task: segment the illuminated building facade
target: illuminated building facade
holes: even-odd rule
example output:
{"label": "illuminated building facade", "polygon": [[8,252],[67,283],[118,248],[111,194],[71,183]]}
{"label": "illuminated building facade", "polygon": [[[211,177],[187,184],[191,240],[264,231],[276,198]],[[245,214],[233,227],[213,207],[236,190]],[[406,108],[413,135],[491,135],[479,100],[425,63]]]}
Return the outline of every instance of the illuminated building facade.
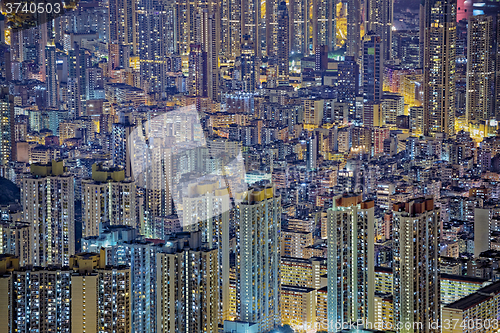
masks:
{"label": "illuminated building facade", "polygon": [[440,276],[440,286],[441,304],[446,305],[450,304],[457,301],[462,298],[474,293],[489,283],[487,280],[482,279],[471,276],[467,276],[453,275],[441,273]]}
{"label": "illuminated building facade", "polygon": [[4,165],[12,160],[16,160],[15,147],[15,135],[14,126],[15,122],[14,115],[14,103],[13,96],[10,96],[8,87],[2,87],[0,95],[0,165]]}
{"label": "illuminated building facade", "polygon": [[[373,321],[374,284],[374,201],[362,202],[362,195],[346,196],[335,197],[333,207],[328,210],[328,252],[327,256],[328,264],[328,322],[333,326],[337,321],[341,323],[362,320]],[[329,326],[329,330],[335,329]]]}
{"label": "illuminated building facade", "polygon": [[48,332],[52,331],[65,332],[72,332],[71,327],[71,279],[72,271],[67,268],[53,268],[47,269],[39,268],[25,269],[19,267],[19,259],[12,255],[0,255],[0,290],[3,302],[0,306],[0,312],[3,319],[0,331],[5,332]]}
{"label": "illuminated building facade", "polygon": [[281,288],[281,321],[283,325],[289,325],[293,328],[295,332],[307,332],[316,325],[316,290],[312,288],[301,287],[282,285]]}
{"label": "illuminated building facade", "polygon": [[107,333],[118,332],[129,332],[131,328],[131,276],[130,268],[123,266],[106,266],[104,252],[100,254],[94,253],[82,253],[72,256],[69,267],[74,271],[71,277],[71,332],[103,332]]}
{"label": "illuminated building facade", "polygon": [[424,61],[423,68],[425,68],[424,75],[424,134],[429,135],[437,133],[444,133],[448,136],[453,136],[455,132],[455,105],[456,51],[456,19],[457,5],[456,0],[439,1],[435,0],[426,0],[424,6],[424,14],[421,18],[423,25],[423,48]]}
{"label": "illuminated building facade", "polygon": [[478,16],[471,16],[468,23],[467,63],[467,81],[466,112],[467,122],[494,119],[494,75],[493,30],[493,17],[489,16],[482,15]]}
{"label": "illuminated building facade", "polygon": [[392,34],[393,12],[393,0],[370,0],[366,2],[367,30],[373,32],[381,37],[382,49],[382,56],[384,60],[388,60],[392,58]]}
{"label": "illuminated building facade", "polygon": [[109,62],[110,70],[112,70],[120,67],[125,68],[129,68],[129,60],[131,56],[137,54],[138,40],[137,4],[137,2],[133,0],[113,0],[109,2]]}
{"label": "illuminated building facade", "polygon": [[439,322],[440,316],[440,298],[438,273],[439,233],[439,217],[440,209],[434,206],[434,200],[430,198],[420,198],[403,203],[393,204],[393,254],[394,322],[410,323],[412,327],[415,322],[422,323],[424,330],[414,330],[414,332],[438,332],[438,329],[429,329],[431,323]]}
{"label": "illuminated building facade", "polygon": [[326,263],[326,259],[320,258],[313,258],[307,259],[288,257],[281,257],[281,264],[280,268],[281,272],[281,281],[282,285],[312,288],[319,289],[323,286],[322,276],[327,273]]}
{"label": "illuminated building facade", "polygon": [[363,96],[365,101],[370,102],[378,102],[381,100],[383,93],[383,68],[382,47],[380,35],[366,35],[363,44]]}
{"label": "illuminated building facade", "polygon": [[261,331],[269,330],[280,325],[281,320],[280,291],[281,293],[280,261],[281,197],[275,193],[273,187],[258,187],[249,189],[246,200],[239,204],[237,211],[239,223],[237,234],[238,246],[237,252],[238,262],[236,273],[237,285],[237,299],[239,311],[239,320],[258,323]]}
{"label": "illuminated building facade", "polygon": [[75,252],[75,236],[74,177],[64,173],[63,162],[52,161],[52,165],[47,166],[37,165],[31,165],[33,176],[23,179],[21,187],[21,201],[24,207],[22,220],[31,222],[30,237],[31,251],[29,263],[35,266],[44,266],[57,265],[68,266],[70,257]]}
{"label": "illuminated building facade", "polygon": [[136,189],[134,181],[124,181],[124,170],[107,172],[106,170],[94,170],[92,180],[82,180],[83,225],[82,232],[82,237],[99,236],[100,223],[108,223],[111,225],[121,225],[136,226]]}
{"label": "illuminated building facade", "polygon": [[[479,331],[487,333],[498,331],[498,309],[500,305],[500,282],[496,282],[488,286],[482,288],[473,293],[450,304],[446,305],[442,308],[442,322],[444,323],[442,333],[468,332],[466,333]],[[471,327],[472,322],[478,323],[477,326]],[[450,326],[445,324],[450,322]]]}
{"label": "illuminated building facade", "polygon": [[200,233],[193,233],[189,239],[180,239],[172,242],[165,253],[158,253],[156,258],[157,266],[157,326],[156,331],[159,333],[176,331],[189,332],[218,332],[219,317],[218,313],[219,295],[218,288],[219,284],[217,270],[218,263],[217,254],[217,249],[209,249],[202,247]]}
{"label": "illuminated building facade", "polygon": [[288,80],[289,72],[289,56],[290,52],[289,29],[289,15],[286,3],[284,1],[279,4],[278,8],[277,21],[277,41],[276,54],[278,61],[278,77],[284,80]]}

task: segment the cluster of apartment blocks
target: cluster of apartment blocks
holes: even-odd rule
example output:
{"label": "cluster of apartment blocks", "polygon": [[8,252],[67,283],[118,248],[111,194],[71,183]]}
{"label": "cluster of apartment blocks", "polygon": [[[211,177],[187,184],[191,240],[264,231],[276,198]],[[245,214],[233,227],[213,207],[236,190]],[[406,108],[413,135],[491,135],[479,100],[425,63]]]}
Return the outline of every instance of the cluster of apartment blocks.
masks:
{"label": "cluster of apartment blocks", "polygon": [[[208,248],[201,252],[200,245],[179,248],[175,258],[158,257],[166,248],[132,235],[124,237],[123,233],[134,233],[132,226],[111,228],[108,236],[100,230],[91,230],[97,236],[81,240],[83,249],[96,252],[112,238],[117,246],[108,246],[105,251],[106,265],[129,268],[130,298],[130,318],[133,331],[142,331],[154,326],[160,331],[175,327],[192,327],[196,333],[200,326],[212,331],[225,324],[223,320],[241,318],[247,308],[246,322],[251,322],[266,319],[261,331],[278,323],[291,325],[295,328],[315,326],[327,328],[332,321],[346,322],[367,319],[371,322],[395,322],[398,315],[396,302],[413,293],[401,293],[401,286],[395,286],[394,281],[415,284],[412,280],[431,277],[428,303],[433,307],[432,314],[438,319],[446,316],[436,307],[440,304],[456,312],[451,304],[481,288],[485,282],[458,276],[453,277],[439,276],[437,254],[439,210],[431,199],[417,199],[393,205],[395,240],[394,251],[403,251],[407,244],[413,253],[395,255],[394,270],[398,277],[382,268],[374,269],[374,201],[363,202],[361,195],[334,197],[333,207],[321,215],[322,235],[329,240],[338,240],[328,247],[312,244],[314,223],[291,218],[279,237],[275,232],[271,238],[275,250],[266,257],[261,248],[267,244],[245,247],[241,243],[249,245],[252,229],[248,225],[260,225],[264,220],[280,230],[279,197],[275,197],[271,187],[252,191],[236,218],[240,223],[237,259],[241,261],[241,267],[230,271],[230,279],[224,277],[220,293],[219,288],[217,261],[225,250]],[[2,247],[18,255],[22,265],[47,266],[58,264],[64,267],[73,265],[71,238],[60,232],[60,239],[34,236],[42,234],[35,224],[29,227],[20,222],[7,233],[1,234]],[[34,182],[33,189],[24,189],[28,194],[41,190],[56,189],[52,202],[71,210],[71,183],[65,180],[62,164],[54,163],[49,167],[32,166],[32,171],[39,176],[25,179],[25,187]],[[49,220],[66,221],[74,212],[46,210],[60,215],[38,217],[37,206],[27,201],[27,220],[36,215],[41,225]],[[123,181],[123,171],[103,172],[95,170],[94,180],[106,188],[108,178]],[[476,297],[474,301],[458,303],[464,316],[475,308],[497,300],[488,298]],[[270,260],[281,264],[270,267],[268,279],[256,270],[245,276],[241,273],[246,269]],[[206,306],[196,315],[180,316],[179,308],[174,306],[174,301],[183,304],[184,309],[189,308],[189,301]],[[402,261],[402,258],[417,258],[415,254],[425,248],[432,248],[428,256],[418,257],[429,271],[413,274],[419,262],[414,260]],[[182,283],[194,273],[180,269],[185,260],[191,261],[196,276],[203,275],[206,279],[190,281],[187,288]],[[264,316],[258,315],[260,303],[264,298],[271,310]],[[69,235],[72,231],[60,223],[49,226],[57,233],[59,227]],[[193,300],[178,290],[195,291],[198,298]],[[27,302],[22,296],[18,301],[18,308],[37,303]],[[260,280],[272,294],[257,286],[255,278]],[[419,235],[420,246],[412,240],[414,233]],[[359,299],[344,300],[355,294],[363,294]],[[482,311],[485,318],[491,319],[494,313]],[[406,304],[416,303],[415,299],[407,299]],[[38,312],[22,311],[30,316]],[[41,321],[29,318],[26,323]],[[262,213],[268,208],[271,216]],[[95,199],[96,204],[106,204]],[[108,210],[116,204],[109,203]],[[129,240],[121,243],[115,239]],[[413,268],[405,271],[406,265]],[[12,325],[18,324],[11,318]]]}
{"label": "cluster of apartment blocks", "polygon": [[[3,300],[0,305],[0,317],[5,325],[0,326],[0,332],[132,332],[170,332],[177,330],[184,332],[216,332],[218,328],[218,304],[217,250],[203,248],[199,233],[181,235],[167,245],[161,247],[151,243],[138,241],[112,248],[101,248],[100,253],[83,252],[70,257],[69,266],[21,267],[18,258],[10,254],[0,254],[0,292]],[[129,228],[116,231],[124,235],[133,231]]]}
{"label": "cluster of apartment blocks", "polygon": [[2,299],[0,306],[0,318],[2,318],[1,332],[48,332],[52,331],[63,332],[107,332],[118,331],[125,332],[130,331],[131,324],[130,311],[131,283],[130,270],[127,266],[106,266],[102,255],[89,253],[83,253],[70,257],[70,266],[38,267],[19,267],[19,258],[9,254],[0,254],[0,292]]}
{"label": "cluster of apartment blocks", "polygon": [[[36,230],[33,224],[15,221],[1,224],[0,244],[3,253],[2,258],[6,280],[17,281],[18,272],[46,274],[51,271],[67,271],[67,279],[57,283],[66,289],[66,297],[53,299],[55,303],[35,305],[29,299],[31,293],[22,292],[21,288],[50,289],[32,279],[25,279],[26,283],[22,285],[7,284],[4,291],[10,302],[2,311],[10,326],[19,331],[38,331],[37,324],[52,319],[68,326],[68,331],[78,331],[78,327],[87,332],[94,331],[94,322],[99,332],[170,332],[175,329],[184,332],[218,332],[223,328],[225,319],[238,319],[257,324],[258,331],[267,331],[280,323],[279,237],[281,212],[280,198],[271,187],[255,187],[248,192],[245,200],[234,213],[241,222],[238,228],[238,241],[232,249],[238,265],[232,267],[233,278],[229,282],[229,239],[225,241],[229,212],[191,226],[189,231],[167,235],[162,239],[148,239],[132,226],[104,223],[95,231],[97,235],[82,238],[81,243],[84,253],[74,256],[74,249],[53,247],[42,252],[52,255],[62,253],[51,261],[41,261],[43,257],[26,248],[22,244],[34,244],[33,239],[38,237],[43,240],[43,244],[51,244],[48,235]],[[75,282],[73,270],[79,267],[75,259],[91,257],[95,265],[86,264],[86,273],[107,269],[120,269],[127,273],[126,280],[117,282],[105,276],[99,281],[96,293],[88,289],[86,283]],[[122,309],[122,318],[127,318],[127,327],[117,328],[113,320],[101,319],[95,314],[90,317],[80,318],[79,303],[72,304],[73,300],[92,306],[114,304]],[[116,283],[127,286],[126,299],[104,299],[101,290],[108,288],[111,294],[118,289]],[[14,314],[18,309],[26,315],[26,329],[18,328],[19,324]],[[46,182],[53,182],[59,165],[54,163],[54,170],[42,169],[52,176],[36,178]],[[103,173],[96,172],[94,179],[123,176],[121,172]],[[56,244],[68,244],[63,238],[54,237]],[[253,234],[260,234],[258,245],[253,242]],[[224,233],[223,239],[211,238],[219,232]],[[47,315],[47,309],[55,309],[56,313]],[[97,314],[107,309],[92,308]],[[40,218],[41,225],[51,219]],[[81,292],[87,292],[86,297],[78,297]],[[32,311],[44,306],[46,311]],[[96,196],[95,205],[102,204]],[[257,267],[265,268],[264,275]],[[70,309],[73,314],[63,309]]]}

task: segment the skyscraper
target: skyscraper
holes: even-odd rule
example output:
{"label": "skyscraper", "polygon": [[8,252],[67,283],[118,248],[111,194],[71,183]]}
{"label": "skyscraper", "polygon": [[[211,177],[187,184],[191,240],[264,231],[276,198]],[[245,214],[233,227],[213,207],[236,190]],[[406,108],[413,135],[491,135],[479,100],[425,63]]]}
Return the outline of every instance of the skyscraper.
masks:
{"label": "skyscraper", "polygon": [[30,269],[20,268],[18,258],[8,254],[0,255],[0,290],[3,302],[6,306],[0,306],[0,312],[2,320],[1,332],[48,332],[53,331],[71,333],[71,279],[72,271],[67,268],[60,268],[42,269],[38,268]]}
{"label": "skyscraper", "polygon": [[203,51],[202,44],[190,44],[189,63],[189,70],[187,83],[189,95],[193,96],[202,97],[206,97],[207,87],[207,53]]}
{"label": "skyscraper", "polygon": [[[0,248],[1,254],[11,254],[19,258],[19,263],[21,266],[25,266],[29,264],[30,250],[29,234],[30,228],[30,224],[26,222],[21,222],[16,219],[13,221],[0,221],[0,242],[2,245]],[[21,211],[14,215],[20,215]]]}
{"label": "skyscraper", "polygon": [[217,267],[218,263],[217,256],[217,250],[207,248],[202,245],[199,233],[192,233],[190,237],[186,239],[181,238],[172,240],[170,246],[162,253],[157,254],[157,319],[157,333],[164,333],[176,331],[193,333],[202,332],[214,333],[218,332],[218,306],[219,300]]}
{"label": "skyscraper", "polygon": [[432,0],[426,0],[424,6],[424,14],[421,20],[423,20],[424,55],[424,62],[423,66],[424,70],[424,135],[430,135],[438,133],[443,133],[448,136],[453,136],[455,132],[455,88],[456,66],[455,62],[456,36],[456,20],[457,4],[456,0],[446,0],[442,1]]}
{"label": "skyscraper", "polygon": [[57,162],[52,160],[52,165],[45,166],[33,164],[31,167],[32,175],[22,180],[21,189],[21,202],[23,206],[23,221],[31,221],[30,237],[31,251],[30,264],[36,266],[43,266],[58,265],[67,266],[71,255],[75,253],[75,239],[74,177],[64,173],[63,161]]}
{"label": "skyscraper", "polygon": [[363,44],[363,90],[364,100],[367,102],[378,102],[381,100],[383,92],[383,70],[382,45],[380,36],[376,35],[366,35]]}
{"label": "skyscraper", "polygon": [[317,169],[317,165],[318,145],[318,137],[313,134],[313,136],[307,140],[306,163],[307,169],[311,171]]}
{"label": "skyscraper", "polygon": [[401,63],[405,65],[405,67],[418,68],[420,63],[420,53],[419,32],[415,31],[408,31],[403,30],[394,32],[392,39],[393,39],[392,46],[392,58],[401,60]]}
{"label": "skyscraper", "polygon": [[137,1],[131,0],[111,0],[109,3],[109,41],[108,45],[109,51],[109,65],[111,70],[119,67],[128,68],[130,56],[137,54],[138,42],[137,6]]}
{"label": "skyscraper", "polygon": [[130,227],[121,227],[115,226],[109,228],[102,232],[99,237],[89,237],[82,239],[82,248],[87,251],[95,251],[102,248],[106,259],[105,261],[106,265],[115,267],[124,266],[130,267],[131,288],[130,290],[131,312],[131,323],[132,331],[137,332],[156,332],[157,297],[156,288],[157,271],[156,258],[157,253],[162,250],[162,245],[147,241],[137,236],[137,230]]}
{"label": "skyscraper", "polygon": [[393,0],[368,0],[366,3],[367,24],[366,28],[368,32],[373,32],[381,37],[382,49],[382,56],[384,60],[392,59],[391,49],[392,51],[392,33],[393,11]]}
{"label": "skyscraper", "polygon": [[[241,32],[244,39],[240,43],[248,45],[244,48],[247,48],[251,45],[256,60],[260,60],[263,50],[261,37],[262,33],[261,12],[261,2],[257,0],[242,0],[240,9],[241,13]],[[245,52],[242,45],[242,53]],[[246,50],[247,52],[250,50]]]}
{"label": "skyscraper", "polygon": [[467,122],[494,119],[494,75],[494,57],[493,48],[494,44],[493,27],[493,18],[490,16],[481,15],[479,16],[470,16],[468,24],[467,63],[467,81],[466,108]]}
{"label": "skyscraper", "polygon": [[495,110],[495,115],[494,115],[497,120],[500,120],[500,12],[496,17],[496,27],[497,25],[496,34],[496,50],[495,52],[496,56],[495,65],[496,63],[495,76],[495,98],[496,100],[494,108]]}
{"label": "skyscraper", "polygon": [[221,40],[220,49],[221,55],[229,58],[239,56],[241,47],[242,38],[241,19],[242,15],[241,6],[241,1],[237,0],[224,0],[220,2],[220,22],[221,26],[220,35],[220,42]]}
{"label": "skyscraper", "polygon": [[311,25],[311,21],[310,14],[311,8],[308,4],[308,1],[302,0],[289,0],[289,28],[290,36],[289,41],[291,52],[298,53],[305,55],[312,51],[312,45],[311,34],[308,29]]}
{"label": "skyscraper", "polygon": [[237,219],[239,223],[236,237],[238,246],[236,264],[237,294],[237,306],[240,321],[259,323],[259,331],[268,331],[279,325],[281,320],[280,307],[280,246],[281,212],[281,197],[275,193],[272,187],[250,189],[247,193],[247,198],[237,208]]}
{"label": "skyscraper", "polygon": [[287,7],[286,2],[282,1],[278,6],[277,25],[277,48],[278,70],[278,77],[284,80],[288,80],[289,72],[289,56],[290,52],[289,37],[289,16]]}
{"label": "skyscraper", "polygon": [[135,183],[129,180],[125,181],[124,170],[100,170],[96,164],[93,165],[92,179],[88,179],[82,180],[83,227],[82,233],[82,237],[99,236],[99,232],[101,223],[108,223],[111,225],[126,225],[136,227],[136,201],[135,196],[136,192]]}
{"label": "skyscraper", "polygon": [[333,207],[328,210],[327,234],[328,244],[327,260],[328,274],[328,322],[332,325],[338,322],[343,323],[354,322],[361,320],[373,322],[374,316],[374,294],[375,290],[374,267],[374,201],[362,201],[362,195],[349,195],[334,197]]}
{"label": "skyscraper", "polygon": [[86,100],[104,99],[105,98],[104,94],[103,73],[101,68],[95,67],[87,68],[85,72],[86,72],[86,77],[85,81],[86,89]]}
{"label": "skyscraper", "polygon": [[206,54],[207,86],[207,97],[216,102],[220,101],[220,85],[219,60],[221,31],[220,30],[220,8],[218,3],[213,3],[210,12],[210,7],[204,10],[203,15],[207,33],[204,42],[204,46]]}
{"label": "skyscraper", "polygon": [[240,67],[241,74],[242,87],[245,92],[252,92],[255,90],[256,86],[259,76],[257,64],[259,63],[256,60],[255,49],[252,41],[248,35],[244,35],[243,38],[243,42],[241,46]]}
{"label": "skyscraper", "polygon": [[[172,27],[170,23],[168,3],[157,0],[140,0],[138,3],[137,17],[138,27],[138,54],[140,61],[140,65],[141,87],[148,93],[152,92],[160,94],[163,93],[166,87],[166,65],[167,49],[173,42],[170,30]],[[189,27],[183,27],[184,31],[189,31]]]}
{"label": "skyscraper", "polygon": [[279,47],[278,42],[278,33],[279,25],[278,21],[280,0],[269,0],[264,3],[266,4],[265,11],[265,26],[263,26],[265,33],[265,43],[266,49],[263,55],[267,55],[269,57],[276,57],[278,52]]}
{"label": "skyscraper", "polygon": [[361,4],[360,0],[347,0],[347,21],[346,52],[346,56],[353,56],[358,64],[361,59],[362,42],[361,39],[361,30],[360,28],[362,24],[361,12],[362,14]]}
{"label": "skyscraper", "polygon": [[99,253],[81,253],[71,257],[69,265],[74,272],[71,277],[71,332],[104,332],[108,333],[115,332],[130,332],[131,328],[131,275],[130,268],[126,266],[106,266],[104,252]]}
{"label": "skyscraper", "polygon": [[326,45],[330,51],[336,49],[336,2],[333,0],[320,0],[313,3],[312,7],[313,11],[312,15],[313,31],[313,46],[312,50],[315,50],[318,45]]}
{"label": "skyscraper", "polygon": [[111,141],[111,156],[114,166],[122,168],[125,170],[125,177],[131,177],[130,154],[127,149],[127,145],[129,142],[130,134],[134,128],[134,126],[130,124],[126,117],[122,122],[112,124]]}
{"label": "skyscraper", "polygon": [[73,119],[77,118],[80,114],[81,103],[79,81],[78,54],[79,50],[69,49],[68,52],[68,77],[67,81],[68,97],[67,95],[69,117]]}
{"label": "skyscraper", "polygon": [[46,71],[46,78],[47,100],[47,106],[52,107],[58,107],[58,82],[56,60],[56,47],[53,45],[49,45],[45,47],[46,61],[46,65],[45,63]]}
{"label": "skyscraper", "polygon": [[182,199],[182,211],[177,212],[182,215],[183,232],[200,232],[202,243],[209,249],[216,249],[218,264],[217,272],[219,288],[218,288],[220,304],[219,310],[218,310],[221,323],[229,318],[229,283],[229,254],[230,248],[229,231],[230,215],[230,199],[228,190],[224,187],[221,188],[216,180],[211,181],[207,181],[203,184],[192,185],[192,194]]}
{"label": "skyscraper", "polygon": [[[407,202],[393,205],[393,270],[394,302],[394,321],[406,325],[410,325],[411,329],[404,332],[440,332],[437,328],[433,330],[430,324],[440,322],[440,298],[438,273],[439,269],[438,257],[439,249],[439,233],[440,209],[434,206],[433,197],[414,199]],[[417,328],[413,323],[418,323]]]}
{"label": "skyscraper", "polygon": [[15,137],[14,101],[12,96],[9,93],[9,87],[1,87],[0,94],[0,165],[4,165],[11,161],[16,160]]}

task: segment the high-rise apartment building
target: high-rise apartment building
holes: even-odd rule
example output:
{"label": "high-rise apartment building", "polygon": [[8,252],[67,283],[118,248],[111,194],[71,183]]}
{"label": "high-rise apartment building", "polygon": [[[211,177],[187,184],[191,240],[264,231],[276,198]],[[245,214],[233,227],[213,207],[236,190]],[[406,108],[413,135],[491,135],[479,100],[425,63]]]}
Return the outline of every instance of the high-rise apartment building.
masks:
{"label": "high-rise apartment building", "polygon": [[30,246],[30,224],[27,222],[21,222],[16,220],[4,221],[0,221],[0,254],[8,254],[15,255],[19,260],[20,266],[25,266],[29,264],[30,255],[31,251]]}
{"label": "high-rise apartment building", "polygon": [[220,18],[220,5],[216,3],[212,3],[212,6],[203,10],[203,22],[206,32],[203,36],[202,42],[203,40],[204,49],[207,55],[206,58],[206,71],[207,89],[206,96],[213,101],[217,102],[220,101],[220,84],[219,61],[219,56],[221,44],[220,37],[221,39]]}
{"label": "high-rise apartment building", "polygon": [[496,42],[497,40],[495,55],[496,53],[495,68],[495,98],[496,100],[494,108],[495,112],[495,116],[498,121],[500,118],[500,111],[499,113],[500,105],[500,41],[500,12],[496,17],[496,27],[497,25],[496,34]]}
{"label": "high-rise apartment building", "polygon": [[321,99],[304,99],[303,103],[304,107],[304,124],[310,125],[314,127],[319,127],[322,121],[324,112],[324,104],[325,100]]}
{"label": "high-rise apartment building", "polygon": [[[241,1],[240,9],[241,13],[241,33],[243,37],[241,41],[242,44],[246,44],[246,40],[245,36],[248,36],[248,45],[252,45],[253,54],[258,62],[259,62],[262,55],[262,51],[266,51],[264,42],[264,47],[262,47],[263,29],[261,28],[265,27],[265,21],[262,23],[262,6],[260,1],[256,0],[248,0],[246,1]],[[245,53],[243,45],[241,53]],[[251,50],[245,50],[248,52]]]}
{"label": "high-rise apartment building", "polygon": [[399,116],[404,115],[404,106],[405,102],[404,100],[404,96],[397,94],[385,93],[382,97],[382,112],[383,122],[386,124],[396,124],[396,118]]}
{"label": "high-rise apartment building", "polygon": [[0,332],[96,332],[130,332],[130,269],[124,266],[118,267],[105,266],[104,254],[100,255],[95,253],[82,253],[70,258],[69,267],[54,266],[46,268],[19,267],[19,258],[9,255],[0,255],[0,289],[3,298],[0,307],[0,317],[2,321]]}
{"label": "high-rise apartment building", "polygon": [[147,241],[137,235],[137,230],[130,227],[116,226],[111,226],[106,229],[97,237],[88,237],[82,239],[82,249],[85,251],[99,251],[102,247],[106,260],[106,265],[115,267],[122,266],[126,266],[130,268],[131,287],[130,291],[131,309],[131,326],[133,331],[138,332],[156,332],[157,327],[156,322],[157,305],[156,282],[157,277],[156,270],[156,254],[162,250],[162,245]]}
{"label": "high-rise apartment building", "polygon": [[237,296],[236,298],[239,320],[259,324],[259,331],[267,331],[279,325],[281,320],[280,307],[280,287],[281,283],[279,266],[280,265],[281,198],[272,187],[259,187],[248,190],[246,199],[237,208],[237,218],[238,224],[236,236],[237,245],[236,262]]}
{"label": "high-rise apartment building", "polygon": [[207,53],[203,51],[202,44],[190,44],[189,63],[189,70],[187,82],[187,86],[189,95],[193,96],[202,97],[206,97],[207,91]]}
{"label": "high-rise apartment building", "polygon": [[100,254],[92,253],[82,253],[71,257],[69,266],[73,271],[71,278],[71,332],[104,332],[108,333],[117,332],[131,332],[131,276],[130,268],[125,266],[112,267],[105,264],[105,256],[102,250]]}
{"label": "high-rise apartment building", "polygon": [[29,269],[19,268],[19,258],[9,254],[2,254],[0,258],[0,290],[2,297],[2,305],[0,305],[0,317],[2,321],[0,332],[66,332],[72,332],[71,327],[71,279],[72,271],[67,268],[54,267],[49,269],[35,268]]}
{"label": "high-rise apartment building", "polygon": [[15,137],[14,101],[13,96],[9,95],[9,87],[2,87],[0,93],[0,165],[4,165],[13,160],[16,160]]}
{"label": "high-rise apartment building", "polygon": [[326,45],[328,49],[333,51],[336,47],[336,2],[331,0],[320,0],[322,1],[313,2],[312,9],[312,21],[313,39],[312,52],[320,45]]}
{"label": "high-rise apartment building", "polygon": [[494,119],[494,63],[495,60],[493,50],[494,45],[493,24],[493,17],[484,15],[469,17],[467,37],[468,35],[467,50],[467,79],[466,110],[467,122]]}
{"label": "high-rise apartment building", "polygon": [[[328,322],[332,325],[338,322],[343,323],[361,320],[373,322],[375,280],[374,279],[374,201],[362,201],[362,195],[345,196],[334,197],[332,208],[328,210],[328,251],[327,255],[328,279]],[[329,330],[335,329],[330,325]]]}
{"label": "high-rise apartment building", "polygon": [[258,65],[257,57],[255,52],[254,45],[249,35],[244,35],[241,47],[241,51],[240,62],[241,62],[240,71],[241,79],[243,87],[243,91],[248,92],[252,92],[256,89],[256,85],[259,79]]}
{"label": "high-rise apartment building", "polygon": [[189,238],[180,238],[172,241],[170,246],[162,253],[157,253],[157,329],[158,333],[178,331],[185,332],[218,332],[219,319],[218,314],[219,295],[218,288],[218,269],[217,250],[204,247],[199,233],[192,233]]}
{"label": "high-rise apartment building", "polygon": [[393,0],[370,0],[366,2],[366,28],[368,32],[372,32],[381,37],[382,49],[382,56],[384,60],[392,59],[392,34],[393,12]]}
{"label": "high-rise apartment building", "polygon": [[288,80],[289,70],[290,39],[289,32],[289,15],[286,3],[287,2],[281,1],[278,7],[277,22],[277,47],[276,54],[278,62],[278,77],[283,80]]}
{"label": "high-rise apartment building", "polygon": [[422,26],[421,37],[423,41],[424,94],[424,135],[430,135],[438,133],[443,133],[448,136],[453,136],[455,132],[455,113],[456,105],[455,101],[456,69],[456,22],[457,4],[456,0],[439,1],[435,0],[426,0],[423,6]]}
{"label": "high-rise apartment building", "polygon": [[44,266],[57,265],[68,266],[70,257],[75,253],[75,222],[74,187],[74,177],[64,173],[63,161],[57,162],[52,160],[52,164],[48,166],[32,164],[31,169],[32,175],[23,179],[21,185],[21,203],[23,207],[22,221],[30,221],[30,238],[31,250],[29,263],[35,266]]}
{"label": "high-rise apartment building", "polygon": [[110,70],[115,69],[120,67],[125,68],[129,68],[129,61],[131,56],[137,54],[138,46],[138,33],[137,10],[137,1],[129,0],[113,0],[109,2],[109,40],[108,44],[109,52],[109,62]]}
{"label": "high-rise apartment building", "polygon": [[289,257],[282,257],[280,269],[281,271],[281,284],[291,286],[304,287],[318,289],[323,288],[324,279],[320,278],[327,273],[326,259],[317,257],[308,259]]}
{"label": "high-rise apartment building", "polygon": [[229,299],[229,268],[230,264],[229,253],[230,249],[229,228],[230,220],[231,216],[230,211],[230,199],[228,189],[223,187],[221,188],[216,180],[212,180],[212,182],[207,181],[192,187],[192,193],[182,199],[182,210],[177,213],[181,215],[182,227],[184,232],[200,232],[201,236],[201,240],[206,247],[212,249],[217,249],[218,270],[216,273],[218,277],[219,288],[218,288],[220,304],[218,311],[222,321],[228,319],[229,307],[230,300]]}
{"label": "high-rise apartment building", "polygon": [[376,35],[368,35],[364,37],[363,48],[363,92],[364,100],[368,102],[378,102],[381,100],[383,93],[383,59],[382,54],[383,52],[382,47],[383,45],[380,36]]}
{"label": "high-rise apartment building", "polygon": [[242,15],[241,6],[241,1],[225,0],[220,2],[220,23],[221,27],[220,32],[220,54],[229,58],[239,56],[241,47],[242,40],[241,19]]}
{"label": "high-rise apartment building", "polygon": [[47,106],[52,107],[58,107],[59,96],[58,77],[57,73],[56,56],[56,47],[53,45],[47,45],[45,49],[46,61],[45,68],[46,66],[46,76]]}
{"label": "high-rise apartment building", "polygon": [[[414,199],[407,202],[393,205],[393,255],[394,321],[411,327],[407,332],[439,332],[438,328],[433,328],[432,324],[440,321],[440,299],[438,270],[439,236],[440,209],[434,206],[433,197]],[[416,328],[413,323],[420,323]]]}
{"label": "high-rise apartment building", "polygon": [[124,170],[101,170],[97,164],[93,165],[92,179],[82,180],[83,227],[82,232],[82,237],[98,236],[101,223],[107,223],[111,225],[126,225],[136,227],[136,188],[134,182],[125,179]]}
{"label": "high-rise apartment building", "polygon": [[262,26],[262,29],[265,34],[263,41],[265,44],[262,55],[270,57],[276,57],[279,49],[278,40],[278,30],[280,27],[278,22],[278,18],[280,9],[279,8],[281,1],[279,0],[271,0],[265,2],[265,11],[260,15],[265,14],[265,25]]}
{"label": "high-rise apartment building", "polygon": [[111,156],[114,166],[122,168],[125,170],[125,177],[131,177],[131,166],[130,153],[128,150],[129,138],[134,126],[125,121],[121,122],[112,124],[111,139]]}
{"label": "high-rise apartment building", "polygon": [[360,63],[362,56],[362,45],[361,26],[363,25],[362,14],[362,5],[360,0],[347,0],[347,21],[346,52],[346,56],[353,56],[356,62]]}
{"label": "high-rise apartment building", "polygon": [[309,27],[311,27],[311,7],[309,6],[307,1],[301,0],[291,0],[289,3],[289,32],[290,37],[289,42],[291,51],[295,53],[308,54],[312,51],[312,44],[311,35],[309,32]]}
{"label": "high-rise apartment building", "polygon": [[487,280],[479,278],[472,276],[454,275],[446,274],[441,271],[440,278],[440,299],[442,305],[447,305],[457,301],[469,295],[474,293],[486,285],[491,284]]}
{"label": "high-rise apartment building", "polygon": [[[169,47],[174,44],[174,38],[171,33],[173,28],[171,18],[171,9],[168,3],[155,0],[140,0],[137,5],[138,42],[137,51],[140,60],[140,78],[141,88],[148,93],[163,93],[166,87],[166,73],[167,51]],[[183,31],[190,31],[189,27],[183,27]]]}
{"label": "high-rise apartment building", "polygon": [[281,320],[283,325],[289,325],[294,328],[294,332],[306,332],[316,327],[316,290],[312,288],[282,285],[281,290],[281,313],[282,315]]}

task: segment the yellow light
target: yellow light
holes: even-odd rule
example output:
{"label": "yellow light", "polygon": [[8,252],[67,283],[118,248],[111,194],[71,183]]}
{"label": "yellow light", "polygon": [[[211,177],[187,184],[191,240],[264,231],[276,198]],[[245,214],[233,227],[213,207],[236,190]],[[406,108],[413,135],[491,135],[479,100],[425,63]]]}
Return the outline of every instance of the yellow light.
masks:
{"label": "yellow light", "polygon": [[7,45],[11,45],[11,33],[10,29],[6,29],[4,33],[5,41],[5,42]]}

